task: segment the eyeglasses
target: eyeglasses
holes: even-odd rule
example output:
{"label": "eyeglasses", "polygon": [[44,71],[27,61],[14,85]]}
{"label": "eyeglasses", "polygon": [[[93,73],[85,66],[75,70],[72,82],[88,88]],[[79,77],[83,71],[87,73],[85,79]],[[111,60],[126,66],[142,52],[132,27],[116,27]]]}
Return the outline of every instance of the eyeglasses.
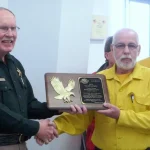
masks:
{"label": "eyeglasses", "polygon": [[139,45],[133,44],[135,43],[130,43],[127,45],[126,44],[122,43],[119,43],[114,45],[116,48],[116,49],[120,50],[124,50],[126,46],[129,46],[128,47],[128,49],[131,50],[136,50]]}
{"label": "eyeglasses", "polygon": [[16,26],[12,27],[2,26],[0,26],[0,32],[3,33],[7,33],[10,28],[11,32],[13,32],[13,33],[17,32],[20,28]]}

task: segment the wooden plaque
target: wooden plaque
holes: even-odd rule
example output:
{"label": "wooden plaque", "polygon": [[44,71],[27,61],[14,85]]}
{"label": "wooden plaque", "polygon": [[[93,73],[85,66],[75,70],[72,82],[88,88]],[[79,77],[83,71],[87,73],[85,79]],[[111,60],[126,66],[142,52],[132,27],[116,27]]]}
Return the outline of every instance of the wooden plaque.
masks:
{"label": "wooden plaque", "polygon": [[103,105],[104,101],[105,102],[109,103],[109,96],[105,77],[104,75],[96,74],[79,74],[59,73],[47,73],[46,72],[45,77],[46,97],[48,108],[53,109],[63,110],[64,109],[70,109],[70,105],[72,105],[76,104],[80,106],[84,105],[89,109],[106,109]]}

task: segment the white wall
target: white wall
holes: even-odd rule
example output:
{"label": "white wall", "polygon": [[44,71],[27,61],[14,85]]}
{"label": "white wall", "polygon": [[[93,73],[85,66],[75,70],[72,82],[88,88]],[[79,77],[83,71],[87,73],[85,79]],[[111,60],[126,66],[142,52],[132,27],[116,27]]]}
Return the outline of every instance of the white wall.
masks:
{"label": "white wall", "polygon": [[[124,27],[125,27],[125,1],[123,0],[94,0],[94,5],[92,14],[95,15],[103,15],[108,17],[108,36],[109,36],[113,35],[116,31]],[[97,71],[100,66],[105,62],[104,53],[104,48],[105,40],[102,40],[98,41],[91,41],[90,46],[89,52],[88,67],[88,71],[86,72],[91,73]]]}
{"label": "white wall", "polygon": [[8,8],[8,0],[0,0],[0,7],[3,7]]}
{"label": "white wall", "polygon": [[91,24],[92,18],[93,4],[93,0],[62,0],[61,21],[60,31],[59,40],[58,59],[57,70],[59,72],[82,73],[87,73],[89,52],[90,40],[89,42],[90,36]]}
{"label": "white wall", "polygon": [[139,37],[139,42],[141,46],[141,51],[139,57],[136,59],[139,60],[149,57],[150,53],[150,17],[149,19],[150,13],[150,6],[149,4],[133,2],[129,2],[129,0],[125,0],[127,1],[126,5],[129,13],[127,13],[127,26],[130,28],[132,28],[138,33]]}

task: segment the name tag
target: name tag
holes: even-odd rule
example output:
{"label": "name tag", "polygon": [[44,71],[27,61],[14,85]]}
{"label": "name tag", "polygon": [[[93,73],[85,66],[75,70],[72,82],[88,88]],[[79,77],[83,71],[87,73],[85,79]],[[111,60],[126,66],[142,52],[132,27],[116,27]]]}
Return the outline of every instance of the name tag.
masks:
{"label": "name tag", "polygon": [[5,78],[0,78],[0,81],[6,81]]}

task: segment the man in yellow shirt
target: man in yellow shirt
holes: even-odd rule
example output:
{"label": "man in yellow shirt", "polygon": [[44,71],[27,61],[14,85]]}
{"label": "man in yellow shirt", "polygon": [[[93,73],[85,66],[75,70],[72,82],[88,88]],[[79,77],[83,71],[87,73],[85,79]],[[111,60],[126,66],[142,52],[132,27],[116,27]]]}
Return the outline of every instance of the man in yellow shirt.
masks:
{"label": "man in yellow shirt", "polygon": [[[90,111],[80,109],[80,112],[85,114],[79,114],[73,115],[65,113],[55,119],[53,124],[60,134],[63,133],[67,133],[73,135],[80,134],[85,131],[92,120],[95,116],[95,128],[94,132],[92,136],[92,141],[97,148],[97,149],[108,150],[144,150],[150,147],[150,69],[142,66],[136,62],[137,57],[140,52],[140,47],[137,33],[131,29],[124,28],[120,30],[114,35],[112,44],[111,48],[115,59],[115,65],[111,68],[98,73],[101,74],[105,74],[110,98],[110,103],[106,103],[103,105],[109,109],[105,110],[88,110]],[[74,106],[78,110],[79,110],[79,106]]]}

